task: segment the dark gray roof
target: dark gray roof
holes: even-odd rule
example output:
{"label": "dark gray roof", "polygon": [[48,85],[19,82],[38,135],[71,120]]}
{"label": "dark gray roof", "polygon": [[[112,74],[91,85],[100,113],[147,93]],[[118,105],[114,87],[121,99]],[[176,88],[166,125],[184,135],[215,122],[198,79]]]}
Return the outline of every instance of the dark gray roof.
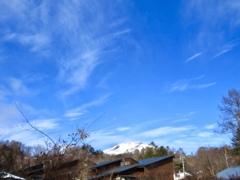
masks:
{"label": "dark gray roof", "polygon": [[92,168],[96,168],[107,165],[113,163],[123,160],[121,159],[116,159],[118,160],[114,160],[102,162],[97,164],[93,166],[92,167]]}
{"label": "dark gray roof", "polygon": [[171,158],[175,155],[170,155],[172,156],[164,156],[151,158],[140,160],[138,165],[141,166],[146,166],[153,163],[164,160],[165,159]]}
{"label": "dark gray roof", "polygon": [[118,168],[103,172],[101,175],[102,176],[104,176],[112,174],[117,174],[121,172],[123,172],[127,170],[131,169],[135,167],[137,167],[138,164],[135,164],[131,166],[124,166],[118,167]]}
{"label": "dark gray roof", "polygon": [[226,169],[216,174],[217,179],[218,178],[221,178],[226,179],[226,180],[231,178],[232,177],[240,177],[240,166],[233,166],[231,167]]}
{"label": "dark gray roof", "polygon": [[[108,175],[121,173],[125,171],[129,170],[133,168],[140,168],[157,162],[170,158],[174,157],[174,155],[170,155],[172,156],[165,156],[157,157],[153,158],[145,159],[138,161],[139,163],[129,166],[121,166],[117,168],[110,170],[104,172],[97,177],[109,176]],[[114,161],[117,161],[122,160],[120,159],[116,160]],[[109,160],[108,162],[106,162],[104,163],[109,164]],[[100,164],[101,163],[97,164],[96,166]],[[101,164],[102,165],[104,162],[102,163]],[[110,162],[112,162],[111,160]]]}

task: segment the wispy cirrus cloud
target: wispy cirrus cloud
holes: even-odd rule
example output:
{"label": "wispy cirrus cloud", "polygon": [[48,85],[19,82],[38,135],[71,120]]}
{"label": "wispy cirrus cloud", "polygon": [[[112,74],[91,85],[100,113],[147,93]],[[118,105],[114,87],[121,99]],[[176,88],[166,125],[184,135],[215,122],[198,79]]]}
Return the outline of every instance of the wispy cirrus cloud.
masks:
{"label": "wispy cirrus cloud", "polygon": [[[11,141],[18,141],[23,143],[28,146],[45,145],[46,141],[50,140],[44,135],[38,132],[30,127],[26,124],[18,123],[15,124],[8,127],[10,128],[6,128],[3,130],[2,137],[5,138],[6,138]],[[52,119],[42,119],[43,121],[42,123],[40,119],[39,120],[33,121],[33,125],[35,125],[35,122],[39,125],[35,126],[45,133],[47,133],[49,136],[52,136],[52,134],[50,135],[49,132],[55,130],[56,126],[53,122],[55,121]]]}
{"label": "wispy cirrus cloud", "polygon": [[123,132],[131,129],[131,127],[121,127],[117,128],[117,131]]}
{"label": "wispy cirrus cloud", "polygon": [[[71,4],[67,3],[59,4],[58,9],[59,7],[59,25],[56,25],[64,28],[60,31],[64,34],[63,40],[67,39],[70,43],[70,51],[74,55],[69,57],[65,57],[60,61],[59,70],[59,82],[67,83],[70,87],[61,94],[65,95],[70,95],[76,92],[85,88],[92,74],[101,63],[103,63],[102,56],[107,52],[109,52],[117,46],[114,40],[124,36],[132,30],[125,27],[120,27],[124,21],[119,21],[112,17],[113,16],[108,16],[108,12],[104,11],[104,4],[97,2],[91,3],[84,1],[80,1],[76,4]],[[69,37],[69,33],[71,34]]]}
{"label": "wispy cirrus cloud", "polygon": [[[32,126],[33,125],[40,130],[55,130],[59,128],[59,119],[53,118],[51,119],[38,119],[31,121]],[[28,127],[25,128],[28,129]]]}
{"label": "wispy cirrus cloud", "polygon": [[234,47],[238,46],[239,44],[239,40],[235,39],[237,40],[234,40],[222,46],[219,51],[213,58],[213,59],[218,57],[234,49]]}
{"label": "wispy cirrus cloud", "polygon": [[115,37],[122,37],[122,35],[126,34],[132,31],[130,30],[132,29],[127,28],[129,29],[124,29],[120,31],[114,32],[113,35]]}
{"label": "wispy cirrus cloud", "polygon": [[[188,8],[188,12],[195,13],[193,14],[197,16],[196,17],[194,17],[200,20],[204,23],[203,25],[217,26],[218,28],[220,25],[220,21],[231,25],[231,26],[228,27],[234,27],[238,26],[238,23],[240,19],[240,15],[239,0],[225,1],[211,0],[213,1],[189,1],[189,3],[185,2],[184,3],[187,7]],[[214,8],[214,11],[212,11],[212,8]],[[208,18],[211,17],[213,18]]]}
{"label": "wispy cirrus cloud", "polygon": [[[216,135],[211,137],[211,139],[206,133],[205,135],[207,136],[188,136],[184,138],[178,139],[172,141],[172,145],[183,148],[185,152],[187,149],[187,154],[189,154],[193,153],[193,154],[197,152],[198,148],[209,146],[213,147],[215,146],[219,146],[219,144],[224,145],[228,144],[229,140],[229,138],[225,136],[221,135]],[[168,144],[170,143],[165,143]]]}
{"label": "wispy cirrus cloud", "polygon": [[81,55],[75,59],[61,62],[61,72],[60,77],[70,84],[71,84],[71,88],[70,88],[64,92],[63,91],[63,95],[68,95],[73,93],[80,89],[83,89],[86,85],[88,79],[92,72],[98,64],[98,52],[96,51],[90,51],[83,54]]}
{"label": "wispy cirrus cloud", "polygon": [[91,102],[80,105],[80,106],[70,110],[66,111],[64,115],[66,117],[70,119],[68,120],[74,120],[87,113],[88,111],[87,109],[92,107],[94,106],[98,106],[102,104],[107,101],[107,100],[109,96],[110,95],[106,95],[98,99]]}
{"label": "wispy cirrus cloud", "polygon": [[216,85],[216,83],[214,82],[212,83],[205,83],[196,85],[192,85],[188,88],[191,89],[203,89]]}
{"label": "wispy cirrus cloud", "polygon": [[42,33],[30,33],[30,31],[27,35],[26,33],[24,34],[10,33],[6,33],[4,36],[4,40],[7,41],[15,41],[23,45],[28,46],[29,46],[31,51],[41,51],[46,48],[50,45],[51,41],[50,37],[46,34]]}
{"label": "wispy cirrus cloud", "polygon": [[19,79],[15,78],[9,78],[9,84],[13,92],[13,94],[19,94],[24,95],[22,94],[27,94],[29,91],[26,85],[24,85],[23,81]]}
{"label": "wispy cirrus cloud", "polygon": [[[234,49],[237,45],[235,40],[229,43],[229,37],[223,34],[233,34],[230,32],[238,31],[240,20],[240,15],[239,0],[225,1],[211,0],[213,1],[184,1],[183,6],[186,13],[184,17],[188,21],[187,26],[191,26],[197,29],[194,35],[190,37],[189,42],[189,51],[193,52],[200,49],[203,49],[205,58],[209,59],[213,59],[218,57]],[[232,35],[231,39],[240,38],[236,35]],[[188,59],[184,62],[189,62],[189,60],[192,60],[192,57],[197,58],[193,56]],[[192,23],[196,21],[198,23]]]}
{"label": "wispy cirrus cloud", "polygon": [[187,81],[182,80],[180,81],[179,81],[173,84],[169,91],[170,92],[183,91],[191,89],[202,89],[210,87],[216,84],[215,82],[213,83],[206,83],[194,85],[189,84],[189,82]]}
{"label": "wispy cirrus cloud", "polygon": [[186,63],[193,60],[202,55],[202,52],[198,52],[200,53],[197,53],[187,59],[185,62]]}
{"label": "wispy cirrus cloud", "polygon": [[[45,12],[48,7],[44,5],[47,3],[43,2],[37,5],[35,2],[26,1],[24,0],[20,3],[14,0],[6,1],[4,0],[0,2],[1,8],[0,7],[1,12],[5,15],[0,17],[0,22],[5,23],[6,21],[6,25],[1,28],[3,35],[3,40],[7,42],[15,43],[19,43],[27,48],[31,51],[40,52],[45,51],[49,46],[51,42],[51,31],[47,29],[43,19]],[[9,22],[13,22],[15,26],[8,26]]]}
{"label": "wispy cirrus cloud", "polygon": [[0,103],[2,100],[2,102],[6,100],[7,96],[9,96],[11,93],[8,91],[10,90],[5,87],[6,86],[0,85]]}
{"label": "wispy cirrus cloud", "polygon": [[48,35],[44,34],[28,34],[24,35],[20,35],[18,38],[18,41],[21,43],[25,45],[29,45],[31,46],[31,50],[34,51],[38,51],[44,49],[42,48],[47,48],[50,44],[51,41]]}
{"label": "wispy cirrus cloud", "polygon": [[94,146],[98,148],[101,147],[109,148],[109,145],[114,145],[118,143],[122,143],[124,139],[124,143],[125,142],[131,141],[130,137],[127,137],[123,134],[116,134],[115,132],[107,130],[100,130],[98,131],[94,131],[91,133],[91,137],[87,140],[94,144]]}
{"label": "wispy cirrus cloud", "polygon": [[189,121],[191,119],[187,118],[182,118],[184,119],[178,119],[173,121],[173,123],[182,122]]}
{"label": "wispy cirrus cloud", "polygon": [[[106,7],[113,8],[118,7],[118,4],[83,1],[82,0],[69,3],[62,1],[55,3],[47,1],[35,2],[23,1],[20,3],[11,0],[12,4],[7,1],[0,1],[1,6],[0,9],[8,15],[4,16],[0,16],[0,20],[3,24],[12,20],[15,25],[11,26],[6,25],[2,27],[3,36],[4,41],[19,44],[27,50],[48,58],[51,58],[51,64],[56,67],[59,87],[65,87],[61,89],[60,88],[59,93],[64,96],[73,94],[85,88],[91,76],[96,69],[103,61],[101,58],[104,53],[108,52],[112,49],[116,49],[117,44],[116,44],[115,40],[125,36],[127,33],[132,32],[130,28],[124,26],[125,18],[112,14],[110,16],[108,11],[105,11]],[[56,78],[56,73],[54,73],[54,78]]]}
{"label": "wispy cirrus cloud", "polygon": [[155,129],[149,130],[141,133],[137,136],[152,137],[156,137],[168,135],[178,133],[184,132],[195,129],[197,128],[192,126],[187,126],[177,127],[165,126],[167,127],[162,127]]}
{"label": "wispy cirrus cloud", "polygon": [[234,19],[235,17],[234,21],[231,22],[234,23],[233,26],[238,26],[240,23],[240,2],[238,0],[234,0],[232,1],[226,1],[225,4],[226,2],[228,6],[232,12],[230,13],[232,13],[235,15]]}
{"label": "wispy cirrus cloud", "polygon": [[207,129],[211,130],[209,129],[215,129],[217,126],[217,124],[209,124],[211,125],[207,125],[203,128]]}
{"label": "wispy cirrus cloud", "polygon": [[213,135],[215,133],[211,132],[202,132],[198,133],[198,136],[201,137],[209,137]]}
{"label": "wispy cirrus cloud", "polygon": [[2,83],[0,87],[0,100],[2,100],[2,104],[6,104],[7,106],[8,102],[7,99],[13,97],[24,97],[29,96],[33,94],[30,90],[27,83],[22,79],[21,78],[7,77],[9,78],[2,79],[1,82]]}
{"label": "wispy cirrus cloud", "polygon": [[194,89],[204,89],[215,85],[217,83],[213,82],[209,83],[204,83],[192,84],[196,81],[203,78],[205,76],[199,76],[199,77],[191,79],[185,79],[179,80],[166,88],[168,92],[187,91],[185,90]]}
{"label": "wispy cirrus cloud", "polygon": [[1,128],[6,128],[20,120],[22,117],[14,104],[1,103],[0,108],[1,117],[0,115]]}
{"label": "wispy cirrus cloud", "polygon": [[[6,131],[4,131],[3,138],[4,136],[8,137],[8,140],[18,141],[23,143],[28,146],[45,145],[46,140],[45,138],[47,137],[42,136],[34,131],[30,131],[25,129],[21,129],[18,127],[14,127],[16,128],[11,128],[11,131],[9,132],[10,129],[9,129]],[[11,132],[14,131],[14,133]]]}
{"label": "wispy cirrus cloud", "polygon": [[21,19],[25,17],[26,10],[27,10],[31,3],[29,1],[25,0],[21,1],[21,2],[13,0],[4,0],[0,2],[0,8],[2,13],[3,11],[1,18],[0,16],[0,21],[5,21],[6,19],[13,18]]}

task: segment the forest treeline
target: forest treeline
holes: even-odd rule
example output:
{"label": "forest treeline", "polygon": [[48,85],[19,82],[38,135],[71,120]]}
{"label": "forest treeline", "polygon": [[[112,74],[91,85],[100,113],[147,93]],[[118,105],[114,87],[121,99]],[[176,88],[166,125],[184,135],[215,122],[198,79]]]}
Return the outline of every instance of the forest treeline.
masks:
{"label": "forest treeline", "polygon": [[[131,157],[137,160],[148,158],[170,155],[175,154],[174,163],[174,171],[183,171],[183,163],[184,163],[186,171],[192,174],[202,173],[201,174],[202,177],[213,177],[222,170],[235,165],[238,165],[240,161],[240,157],[234,153],[234,149],[230,146],[212,147],[209,146],[205,147],[199,147],[196,153],[191,155],[186,155],[184,151],[180,148],[176,151],[167,146],[167,147],[157,145],[153,142],[151,142],[152,147],[148,147],[140,151],[136,150],[130,154],[130,152],[123,154],[117,155],[113,155],[105,154],[100,150],[95,150],[90,144],[85,144],[69,149],[64,153],[64,157],[62,158],[61,163],[77,159],[87,158],[93,162],[99,162],[117,159],[127,157]],[[0,172],[7,172],[19,175],[23,177],[25,176],[23,170],[31,166],[34,166],[40,164],[47,159],[54,159],[53,154],[49,153],[44,146],[39,145],[34,147],[26,146],[22,143],[17,141],[2,141],[0,144]]]}

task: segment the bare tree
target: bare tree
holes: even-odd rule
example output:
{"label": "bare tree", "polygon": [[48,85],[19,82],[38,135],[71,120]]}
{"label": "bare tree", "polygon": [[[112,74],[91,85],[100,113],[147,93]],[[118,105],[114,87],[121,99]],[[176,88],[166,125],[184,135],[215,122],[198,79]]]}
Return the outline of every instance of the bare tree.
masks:
{"label": "bare tree", "polygon": [[218,122],[220,129],[218,130],[216,130],[216,132],[221,133],[231,133],[234,135],[237,131],[237,130],[240,126],[240,91],[239,91],[235,89],[232,89],[228,91],[228,96],[223,96],[222,99],[222,103],[219,107],[220,113],[221,111],[221,116],[220,116],[222,120],[221,122]]}
{"label": "bare tree", "polygon": [[232,134],[232,138],[231,140],[234,154],[240,155],[240,91],[239,91],[235,89],[232,89],[228,91],[228,96],[223,96],[222,99],[222,103],[219,107],[219,109],[221,113],[221,117],[222,121],[217,123],[219,124],[219,129],[215,131],[222,134],[228,133],[230,133]]}
{"label": "bare tree", "polygon": [[43,179],[69,179],[76,178],[76,175],[80,177],[81,173],[75,170],[74,174],[70,172],[67,168],[69,168],[69,165],[73,165],[76,164],[78,170],[79,169],[85,169],[84,173],[86,176],[87,171],[85,170],[88,159],[83,155],[80,159],[80,156],[77,157],[79,159],[73,159],[77,156],[72,156],[74,151],[75,151],[81,142],[83,145],[83,141],[90,136],[90,133],[86,132],[87,131],[83,128],[77,128],[76,132],[69,133],[67,139],[64,139],[61,137],[56,140],[55,140],[46,133],[38,128],[34,125],[30,121],[16,104],[16,106],[19,112],[20,112],[29,128],[39,133],[45,137],[46,139],[46,148],[42,150],[44,150],[44,152],[40,152],[40,155],[37,155],[38,159],[40,159],[36,162],[40,161],[43,166],[44,171],[43,175]]}

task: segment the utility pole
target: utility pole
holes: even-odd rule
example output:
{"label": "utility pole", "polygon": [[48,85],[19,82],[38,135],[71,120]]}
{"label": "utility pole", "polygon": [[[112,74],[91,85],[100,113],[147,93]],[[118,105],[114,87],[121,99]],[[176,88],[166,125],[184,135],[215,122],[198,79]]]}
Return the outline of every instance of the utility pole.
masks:
{"label": "utility pole", "polygon": [[184,176],[185,178],[185,157],[182,151],[180,158],[182,162],[183,170]]}
{"label": "utility pole", "polygon": [[182,163],[183,169],[183,173],[185,178],[185,156],[182,148],[180,148],[179,151],[180,155],[180,159]]}

